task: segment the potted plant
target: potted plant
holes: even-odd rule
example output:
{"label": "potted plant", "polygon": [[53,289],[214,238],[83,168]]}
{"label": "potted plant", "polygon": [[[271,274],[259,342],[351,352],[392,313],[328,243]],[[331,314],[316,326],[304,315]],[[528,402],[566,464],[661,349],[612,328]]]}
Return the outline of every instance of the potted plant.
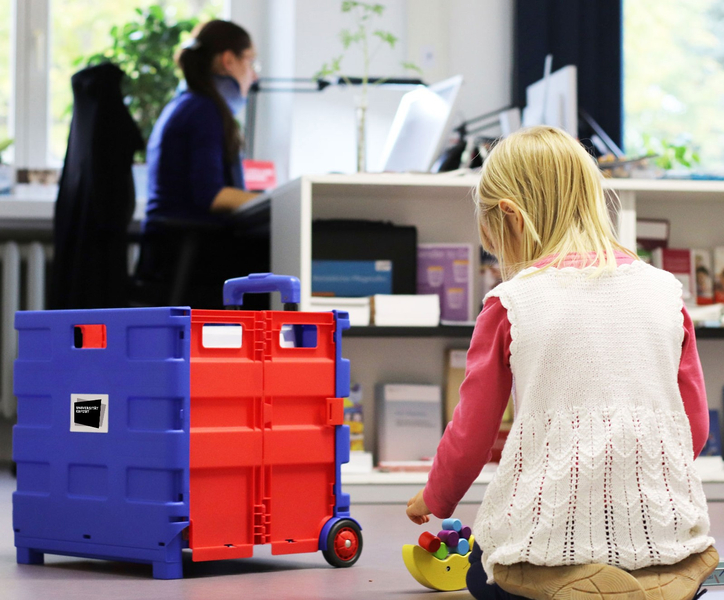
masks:
{"label": "potted plant", "polygon": [[[383,16],[385,6],[381,4],[346,0],[341,3],[341,12],[349,14],[353,21],[353,27],[342,29],[338,34],[343,47],[343,53],[324,63],[320,69],[313,77],[318,80],[341,73],[342,61],[347,51],[353,46],[358,46],[362,53],[363,65],[363,72],[361,77],[360,92],[355,98],[356,132],[356,167],[358,172],[366,171],[366,113],[368,105],[368,92],[370,87],[384,83],[385,79],[375,79],[374,83],[370,83],[370,66],[373,59],[382,47],[394,48],[398,38],[390,32],[373,28],[374,19]],[[414,71],[421,75],[422,73],[418,66],[409,62],[401,62],[403,69]],[[351,82],[347,76],[341,77],[350,86]]]}
{"label": "potted plant", "polygon": [[696,164],[700,164],[700,158],[698,153],[691,144],[685,142],[679,143],[673,143],[663,139],[659,139],[648,134],[643,134],[643,142],[648,156],[652,157],[656,166],[666,171],[678,168],[683,168],[690,169]]}
{"label": "potted plant", "polygon": [[3,157],[3,153],[13,144],[14,140],[9,138],[4,139],[0,139],[0,195],[6,195],[11,193],[13,185],[13,169],[11,165],[5,163]]}
{"label": "potted plant", "polygon": [[[173,98],[180,80],[180,73],[175,64],[174,53],[183,36],[191,31],[197,23],[197,19],[172,20],[160,5],[153,5],[145,9],[136,8],[137,18],[124,24],[113,26],[110,31],[111,45],[103,51],[87,57],[80,57],[75,62],[76,66],[92,66],[108,61],[113,62],[127,75],[122,84],[124,100],[144,139],[148,140],[154,125],[165,105]],[[145,190],[145,163],[145,150],[137,154],[134,169],[134,177],[137,190]]]}

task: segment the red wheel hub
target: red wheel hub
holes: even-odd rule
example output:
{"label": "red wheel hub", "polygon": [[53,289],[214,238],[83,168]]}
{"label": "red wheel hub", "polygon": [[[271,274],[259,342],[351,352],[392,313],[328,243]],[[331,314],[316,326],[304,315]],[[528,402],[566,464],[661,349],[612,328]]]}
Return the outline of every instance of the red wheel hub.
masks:
{"label": "red wheel hub", "polygon": [[355,556],[359,545],[358,539],[355,531],[350,528],[344,528],[338,531],[334,540],[334,549],[335,553],[340,559],[345,561],[350,560]]}

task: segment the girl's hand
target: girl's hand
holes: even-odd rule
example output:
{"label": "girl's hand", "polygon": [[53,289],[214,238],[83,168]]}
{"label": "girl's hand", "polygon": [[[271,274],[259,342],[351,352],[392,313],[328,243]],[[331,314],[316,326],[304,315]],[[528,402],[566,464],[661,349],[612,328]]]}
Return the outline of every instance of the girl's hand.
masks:
{"label": "girl's hand", "polygon": [[431,512],[427,506],[423,498],[423,489],[407,502],[406,514],[410,520],[419,525],[429,522]]}

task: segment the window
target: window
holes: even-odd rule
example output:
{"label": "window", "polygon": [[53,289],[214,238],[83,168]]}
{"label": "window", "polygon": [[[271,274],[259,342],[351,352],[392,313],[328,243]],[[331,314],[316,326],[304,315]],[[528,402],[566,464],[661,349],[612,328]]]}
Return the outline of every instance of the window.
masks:
{"label": "window", "polygon": [[701,161],[696,170],[724,173],[724,2],[720,0],[624,0],[624,135],[627,154],[632,155],[646,152],[645,136],[649,136],[668,143],[690,143],[699,150]]}
{"label": "window", "polygon": [[[11,85],[12,69],[11,60],[12,54],[11,50],[12,12],[11,0],[0,0],[0,143],[11,136],[10,127],[10,105],[12,90]],[[9,156],[13,148],[3,153],[2,158],[6,161],[10,160]]]}
{"label": "window", "polygon": [[[114,2],[99,2],[95,0],[51,0],[50,28],[49,105],[49,130],[48,139],[49,163],[57,166],[61,164],[66,150],[73,100],[70,77],[84,65],[76,64],[76,60],[104,50],[111,45],[110,29],[114,26],[120,26],[138,18],[135,8],[145,9],[153,5],[160,5],[169,17],[176,19],[195,17],[202,21],[211,18],[221,17],[223,13],[223,0],[122,0]],[[2,3],[10,0],[0,0],[0,8]],[[3,90],[0,86],[0,99]]]}

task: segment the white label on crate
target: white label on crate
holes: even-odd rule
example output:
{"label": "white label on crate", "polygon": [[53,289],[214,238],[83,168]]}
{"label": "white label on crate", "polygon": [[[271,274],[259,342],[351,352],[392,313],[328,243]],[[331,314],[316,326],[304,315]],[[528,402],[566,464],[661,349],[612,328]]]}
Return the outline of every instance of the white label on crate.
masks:
{"label": "white label on crate", "polygon": [[388,272],[392,270],[392,261],[388,260],[376,260],[375,263],[375,271],[380,272]]}
{"label": "white label on crate", "polygon": [[70,422],[70,432],[104,433],[108,433],[108,418],[109,398],[109,394],[71,394],[71,398],[70,407],[71,411]]}
{"label": "white label on crate", "polygon": [[205,348],[226,348],[237,349],[242,347],[242,324],[234,323],[227,324],[223,323],[216,323],[214,324],[204,324],[202,330],[202,346]]}

